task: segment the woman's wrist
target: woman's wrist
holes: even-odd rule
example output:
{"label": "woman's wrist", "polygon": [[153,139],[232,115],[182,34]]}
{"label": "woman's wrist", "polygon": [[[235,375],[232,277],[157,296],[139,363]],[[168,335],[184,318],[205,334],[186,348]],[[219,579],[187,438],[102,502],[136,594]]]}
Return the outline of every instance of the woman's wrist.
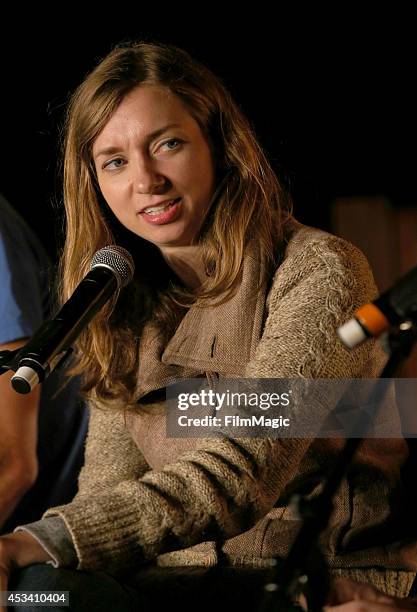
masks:
{"label": "woman's wrist", "polygon": [[52,557],[47,552],[33,536],[26,532],[20,532],[7,534],[1,537],[3,547],[7,552],[9,557],[15,567],[24,567],[36,563],[41,563],[51,561]]}

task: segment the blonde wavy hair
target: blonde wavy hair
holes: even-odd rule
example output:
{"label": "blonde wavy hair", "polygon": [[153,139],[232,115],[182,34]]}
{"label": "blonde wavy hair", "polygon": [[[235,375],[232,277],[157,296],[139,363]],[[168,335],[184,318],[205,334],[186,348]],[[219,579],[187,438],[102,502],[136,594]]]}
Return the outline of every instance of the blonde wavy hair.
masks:
{"label": "blonde wavy hair", "polygon": [[[290,216],[289,201],[259,145],[248,121],[218,78],[184,51],[172,46],[146,43],[130,43],[113,49],[86,78],[75,92],[68,107],[64,133],[64,199],[66,214],[66,236],[61,263],[61,300],[66,300],[87,272],[94,253],[107,244],[116,243],[128,248],[135,260],[137,273],[133,282],[103,308],[80,337],[76,346],[76,361],[71,373],[82,373],[85,393],[96,399],[127,407],[136,404],[135,392],[141,330],[146,322],[151,320],[160,334],[168,339],[174,333],[182,315],[191,304],[201,307],[211,307],[230,298],[238,285],[245,249],[249,240],[255,240],[259,246],[259,255],[268,271],[275,265],[283,242],[285,226]],[[164,261],[157,247],[124,229],[111,213],[99,190],[92,155],[93,143],[125,96],[135,88],[147,84],[164,86],[180,98],[201,129],[211,147],[219,186],[216,196],[198,239],[201,246],[208,277],[207,282],[197,290],[191,291],[184,288]]]}

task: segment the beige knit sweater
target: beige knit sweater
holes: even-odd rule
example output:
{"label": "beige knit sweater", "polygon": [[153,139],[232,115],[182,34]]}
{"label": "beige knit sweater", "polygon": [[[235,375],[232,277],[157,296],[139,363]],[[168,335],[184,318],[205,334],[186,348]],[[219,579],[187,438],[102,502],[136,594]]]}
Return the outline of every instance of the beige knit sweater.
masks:
{"label": "beige knit sweater", "polygon": [[[263,269],[252,248],[245,258],[242,280],[238,293],[226,303],[213,309],[190,308],[167,346],[162,346],[150,325],[143,336],[138,371],[138,411],[132,414],[104,406],[92,407],[85,466],[79,478],[79,493],[71,504],[47,511],[46,516],[61,516],[72,536],[81,569],[118,569],[139,567],[145,561],[153,560],[160,565],[211,565],[219,559],[214,541],[223,543],[224,556],[230,563],[260,566],[272,555],[285,555],[298,524],[286,505],[290,491],[313,491],[317,476],[340,450],[341,440],[279,439],[242,438],[238,439],[168,439],[165,434],[164,403],[147,403],[149,393],[181,378],[197,376],[289,378],[371,378],[378,375],[386,358],[377,344],[369,341],[350,353],[337,339],[335,330],[359,306],[375,297],[376,290],[367,261],[355,247],[332,235],[296,224],[283,259],[272,280],[255,289]],[[332,521],[322,539],[323,550],[332,567],[387,566],[393,568],[407,568],[400,555],[387,554],[391,537],[385,525],[398,496],[399,469],[406,456],[406,446],[402,439],[368,440],[341,488]],[[321,419],[331,410],[334,399],[322,399],[317,413]]]}

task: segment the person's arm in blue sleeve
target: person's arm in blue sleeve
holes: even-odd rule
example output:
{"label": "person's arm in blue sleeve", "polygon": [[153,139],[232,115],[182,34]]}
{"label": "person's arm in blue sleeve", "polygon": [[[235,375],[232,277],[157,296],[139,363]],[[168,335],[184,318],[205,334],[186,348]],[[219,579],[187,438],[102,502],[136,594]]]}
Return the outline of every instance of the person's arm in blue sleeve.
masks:
{"label": "person's arm in blue sleeve", "polygon": [[[0,376],[0,414],[1,418],[0,435],[0,530],[23,496],[35,482],[38,473],[37,446],[37,427],[40,396],[40,386],[38,386],[28,395],[20,395],[12,388],[10,379],[13,372],[8,372]],[[0,344],[0,350],[13,350],[23,345],[25,340],[20,340],[15,342],[6,344]]]}

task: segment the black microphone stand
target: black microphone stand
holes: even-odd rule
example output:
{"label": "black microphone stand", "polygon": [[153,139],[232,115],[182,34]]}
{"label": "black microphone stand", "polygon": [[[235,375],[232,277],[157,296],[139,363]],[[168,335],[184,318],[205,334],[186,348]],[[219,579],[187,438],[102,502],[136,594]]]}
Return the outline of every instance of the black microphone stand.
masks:
{"label": "black microphone stand", "polygon": [[[301,595],[305,598],[308,612],[320,612],[326,602],[330,581],[326,563],[319,546],[319,537],[327,525],[334,508],[333,499],[350,465],[354,455],[363,440],[358,433],[366,430],[371,418],[367,411],[361,411],[360,417],[355,424],[336,462],[327,476],[321,493],[309,500],[302,498],[294,499],[302,524],[285,560],[272,559],[270,577],[264,587],[264,591],[258,612],[289,612],[306,609],[298,603]],[[369,398],[370,404],[378,406],[392,378],[404,360],[409,355],[414,344],[417,340],[417,316],[415,321],[404,321],[388,335],[389,359],[378,380],[385,379],[385,384],[378,383],[374,385]]]}
{"label": "black microphone stand", "polygon": [[[20,357],[26,347],[30,341],[25,345],[15,350],[6,350],[0,351],[0,376],[9,371],[17,371],[21,364]],[[73,350],[71,346],[57,355],[47,374],[48,375],[54,370],[62,366],[67,361]],[[45,376],[43,376],[40,371],[40,378],[39,382],[41,382]]]}
{"label": "black microphone stand", "polygon": [[1,375],[12,369],[13,369],[12,365],[15,358],[20,349],[18,349],[13,351],[7,350],[0,351],[0,375]]}

